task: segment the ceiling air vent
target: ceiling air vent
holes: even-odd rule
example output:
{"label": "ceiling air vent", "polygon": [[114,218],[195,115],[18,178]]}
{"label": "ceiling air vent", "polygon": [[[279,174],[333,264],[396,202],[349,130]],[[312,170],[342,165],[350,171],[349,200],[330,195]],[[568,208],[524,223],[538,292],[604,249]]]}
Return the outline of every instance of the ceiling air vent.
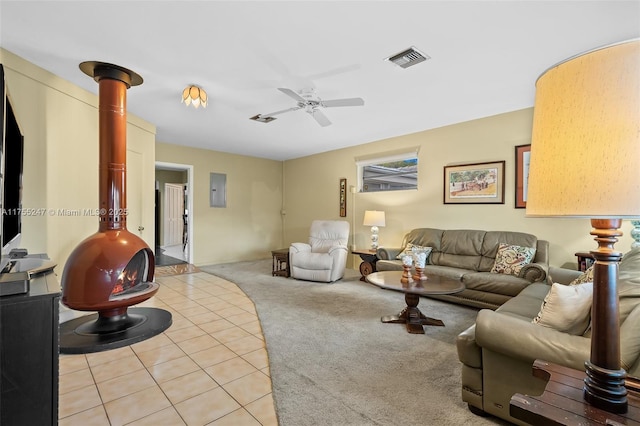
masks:
{"label": "ceiling air vent", "polygon": [[415,65],[426,60],[431,58],[429,56],[419,51],[414,47],[412,47],[385,59],[403,68],[407,68],[411,66]]}

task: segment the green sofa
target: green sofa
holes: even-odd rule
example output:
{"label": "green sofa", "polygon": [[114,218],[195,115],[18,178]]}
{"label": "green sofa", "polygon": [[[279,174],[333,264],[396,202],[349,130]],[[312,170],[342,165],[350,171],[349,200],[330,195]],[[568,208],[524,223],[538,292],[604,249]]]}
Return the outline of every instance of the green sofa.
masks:
{"label": "green sofa", "polygon": [[[574,335],[532,323],[532,319],[538,315],[543,301],[551,288],[548,284],[537,283],[527,287],[520,294],[508,301],[495,311],[486,309],[479,311],[475,324],[460,334],[457,339],[457,352],[462,365],[462,398],[474,413],[488,413],[516,424],[525,424],[509,415],[509,401],[515,393],[538,395],[542,393],[546,383],[532,376],[532,363],[539,359],[580,370],[584,370],[584,362],[590,358],[590,328],[582,335]],[[634,249],[624,255],[619,268],[618,291],[620,306],[621,363],[629,375],[640,376],[640,271],[640,249]],[[550,268],[550,280],[566,285],[581,272]]]}
{"label": "green sofa", "polygon": [[[518,294],[525,288],[535,282],[546,282],[548,269],[549,249],[548,242],[528,233],[504,231],[460,230],[444,230],[432,228],[418,228],[410,231],[404,238],[402,246],[397,248],[383,247],[377,249],[376,271],[402,270],[402,261],[395,258],[409,244],[432,248],[425,269],[426,274],[433,274],[461,280],[465,285],[465,291],[452,295],[429,295],[433,298],[481,308],[495,309]],[[535,248],[535,256],[532,261],[521,269],[518,275],[514,275],[490,272],[494,264],[500,243]]]}

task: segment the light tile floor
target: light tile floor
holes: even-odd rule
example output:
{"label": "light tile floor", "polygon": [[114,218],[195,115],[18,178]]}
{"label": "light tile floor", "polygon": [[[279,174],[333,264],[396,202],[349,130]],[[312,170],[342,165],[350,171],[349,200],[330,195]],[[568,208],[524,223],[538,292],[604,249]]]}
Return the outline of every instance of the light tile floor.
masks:
{"label": "light tile floor", "polygon": [[156,296],[138,306],[162,308],[172,313],[173,323],[164,333],[133,345],[108,351],[77,355],[60,355],[59,412],[60,426],[79,425],[171,425],[258,426],[277,425],[267,354],[261,328],[252,302],[234,283],[203,272],[172,276],[162,276],[158,273],[156,280],[162,285]]}

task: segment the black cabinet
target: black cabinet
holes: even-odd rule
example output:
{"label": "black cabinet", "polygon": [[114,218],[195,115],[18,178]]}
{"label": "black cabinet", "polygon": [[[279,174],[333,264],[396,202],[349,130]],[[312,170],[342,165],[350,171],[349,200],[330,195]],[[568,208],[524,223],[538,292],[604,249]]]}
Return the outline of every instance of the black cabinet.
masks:
{"label": "black cabinet", "polygon": [[30,278],[30,291],[25,294],[0,297],[0,422],[1,426],[26,425],[56,425],[58,420],[58,400],[59,308],[60,288],[55,273],[50,273]]}

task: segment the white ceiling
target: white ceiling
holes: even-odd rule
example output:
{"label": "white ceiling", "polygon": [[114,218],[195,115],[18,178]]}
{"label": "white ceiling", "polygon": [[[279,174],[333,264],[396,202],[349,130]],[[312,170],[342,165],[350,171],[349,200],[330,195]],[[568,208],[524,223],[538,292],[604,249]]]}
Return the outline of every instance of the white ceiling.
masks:
{"label": "white ceiling", "polygon": [[[626,1],[286,1],[0,1],[0,46],[96,94],[98,85],[79,70],[78,63],[89,60],[108,62],[132,69],[144,78],[144,83],[127,91],[128,111],[158,126],[156,141],[279,160],[290,159],[533,106],[536,78],[548,67],[568,57],[596,47],[640,36],[640,0]],[[296,103],[278,90],[278,86],[299,90],[313,86],[322,99],[362,97],[365,106],[324,109],[333,125],[323,128],[302,110],[282,114],[269,124],[252,121],[249,117],[292,107]],[[383,59],[413,45],[432,58],[406,70]],[[209,95],[209,108],[195,110],[180,103],[181,91],[190,83],[201,85]]]}

